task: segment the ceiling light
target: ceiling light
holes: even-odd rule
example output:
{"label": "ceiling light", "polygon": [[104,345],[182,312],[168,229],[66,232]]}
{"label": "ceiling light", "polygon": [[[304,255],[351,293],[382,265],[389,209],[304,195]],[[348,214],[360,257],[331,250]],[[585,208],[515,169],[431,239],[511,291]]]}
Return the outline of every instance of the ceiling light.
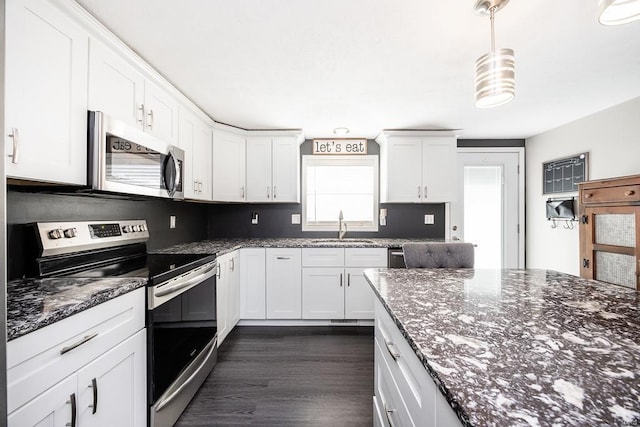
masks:
{"label": "ceiling light", "polygon": [[475,69],[475,107],[483,108],[499,106],[511,101],[515,95],[515,64],[514,51],[510,49],[500,49],[496,51],[495,46],[494,23],[494,14],[507,4],[509,0],[478,0],[475,5],[476,14],[489,14],[491,25],[491,51],[476,60]]}
{"label": "ceiling light", "polygon": [[599,22],[604,25],[620,25],[640,19],[640,0],[599,0],[600,8]]}
{"label": "ceiling light", "polygon": [[345,135],[349,133],[350,132],[349,128],[343,127],[338,127],[333,130],[333,132],[334,134],[339,135]]}

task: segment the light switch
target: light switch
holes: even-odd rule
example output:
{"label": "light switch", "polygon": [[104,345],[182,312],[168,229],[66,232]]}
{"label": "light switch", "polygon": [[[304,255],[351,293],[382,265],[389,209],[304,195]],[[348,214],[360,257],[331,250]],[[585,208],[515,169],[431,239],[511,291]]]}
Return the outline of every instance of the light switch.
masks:
{"label": "light switch", "polygon": [[435,219],[433,214],[425,214],[424,217],[424,224],[430,225],[435,223]]}
{"label": "light switch", "polygon": [[172,215],[170,217],[170,229],[175,229],[176,227],[176,216]]}
{"label": "light switch", "polygon": [[258,214],[257,212],[253,212],[251,218],[251,224],[256,225],[258,224]]}
{"label": "light switch", "polygon": [[291,217],[291,223],[294,224],[300,224],[301,222],[301,215],[299,214],[292,214]]}

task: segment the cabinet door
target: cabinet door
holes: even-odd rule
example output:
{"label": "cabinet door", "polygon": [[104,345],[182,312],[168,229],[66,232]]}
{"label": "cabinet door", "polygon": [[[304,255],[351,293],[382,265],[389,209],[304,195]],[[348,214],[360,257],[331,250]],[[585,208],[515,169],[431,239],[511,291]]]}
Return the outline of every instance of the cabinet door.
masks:
{"label": "cabinet door", "polygon": [[196,129],[196,117],[187,110],[181,107],[179,121],[179,136],[178,145],[185,153],[185,162],[183,166],[183,186],[185,198],[192,199],[197,199],[199,194],[198,189],[199,189],[195,162],[197,161],[194,152]]}
{"label": "cabinet door", "polygon": [[300,202],[300,149],[296,137],[274,137],[272,143],[272,201],[283,203],[296,203]]}
{"label": "cabinet door", "polygon": [[229,283],[227,271],[229,262],[227,256],[218,257],[217,264],[218,272],[216,286],[216,312],[217,322],[218,346],[220,346],[226,337],[229,331],[229,312],[228,308],[229,288]]}
{"label": "cabinet door", "polygon": [[229,330],[231,331],[239,321],[240,317],[240,273],[239,252],[235,250],[232,254],[229,265]]}
{"label": "cabinet door", "polygon": [[431,137],[423,139],[422,164],[422,182],[423,186],[422,193],[422,202],[430,203],[454,201],[457,199],[456,195],[457,183],[456,160],[456,139],[453,137]]}
{"label": "cabinet door", "polygon": [[163,89],[149,80],[145,80],[144,102],[145,106],[144,110],[145,114],[145,130],[168,143],[177,144],[179,135],[179,122],[178,118],[179,110],[179,105],[173,96]]}
{"label": "cabinet door", "polygon": [[143,127],[143,119],[144,79],[140,71],[118,54],[97,40],[91,39],[89,55],[89,109],[103,112],[127,123],[132,126]]}
{"label": "cabinet door", "polygon": [[143,329],[80,370],[77,375],[78,387],[78,426],[100,426],[104,427],[119,426],[146,427],[146,330]]}
{"label": "cabinet door", "polygon": [[247,202],[271,202],[273,194],[272,181],[272,143],[270,137],[247,137],[247,143],[246,160]]}
{"label": "cabinet door", "polygon": [[384,148],[384,159],[383,159],[385,171],[382,184],[383,190],[381,197],[383,202],[407,202],[411,203],[422,202],[422,144],[420,138],[404,137],[392,137],[388,142]]}
{"label": "cabinet door", "polygon": [[72,375],[49,389],[9,415],[8,420],[8,427],[24,427],[28,426],[47,427],[63,427],[72,425],[72,412],[71,395],[76,401],[76,409],[78,404],[76,389],[77,389],[76,375]]}
{"label": "cabinet door", "polygon": [[374,319],[374,300],[375,296],[373,291],[364,276],[364,268],[345,268],[346,279],[346,283],[344,301],[344,319]]}
{"label": "cabinet door", "polygon": [[211,130],[207,124],[198,118],[187,109],[181,107],[180,114],[179,137],[179,145],[185,152],[184,181],[185,198],[200,200],[211,200],[211,181],[212,141]]}
{"label": "cabinet door", "polygon": [[241,268],[240,279],[240,305],[241,309],[240,315],[242,319],[266,319],[266,268],[265,249],[259,248],[240,249],[240,264]]}
{"label": "cabinet door", "polygon": [[302,271],[302,315],[303,319],[344,319],[344,287],[345,277],[343,268],[324,268],[304,268]]}
{"label": "cabinet door", "polygon": [[266,297],[267,319],[301,319],[301,249],[266,249]]}
{"label": "cabinet door", "polygon": [[245,186],[245,140],[243,136],[224,131],[216,130],[214,133],[212,151],[212,200],[216,201],[239,202],[244,202],[246,197]]}
{"label": "cabinet door", "polygon": [[51,2],[32,0],[13,0],[6,3],[5,113],[6,176],[43,181],[86,185],[88,34]]}

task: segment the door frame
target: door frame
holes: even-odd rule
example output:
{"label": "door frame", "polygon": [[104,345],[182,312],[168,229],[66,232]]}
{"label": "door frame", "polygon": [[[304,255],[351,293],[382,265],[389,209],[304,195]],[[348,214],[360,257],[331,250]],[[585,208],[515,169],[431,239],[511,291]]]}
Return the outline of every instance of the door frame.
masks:
{"label": "door frame", "polygon": [[[525,201],[526,197],[525,190],[525,175],[526,171],[525,156],[525,147],[458,147],[457,153],[489,153],[494,154],[501,153],[514,153],[518,155],[518,221],[519,228],[518,239],[518,268],[525,268],[525,233],[526,229],[525,216]],[[451,240],[452,214],[454,208],[451,207],[451,203],[447,203],[445,209],[450,211],[446,213],[446,231],[445,236],[446,240]],[[463,194],[459,193],[455,203],[463,203]],[[459,171],[457,171],[456,176],[460,176]],[[461,188],[459,183],[457,188]]]}

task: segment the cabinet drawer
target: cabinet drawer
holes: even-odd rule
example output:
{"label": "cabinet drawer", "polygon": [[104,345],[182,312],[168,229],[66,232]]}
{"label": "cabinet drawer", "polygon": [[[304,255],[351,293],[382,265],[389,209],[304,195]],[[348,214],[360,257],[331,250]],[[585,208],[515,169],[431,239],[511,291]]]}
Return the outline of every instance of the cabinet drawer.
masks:
{"label": "cabinet drawer", "polygon": [[387,248],[345,248],[345,267],[361,267],[372,268],[377,267],[382,268],[387,267]]}
{"label": "cabinet drawer", "polygon": [[596,188],[592,189],[586,188],[581,192],[581,202],[584,204],[590,204],[610,202],[636,202],[640,201],[640,185],[628,185],[624,186],[620,186],[604,188]]}
{"label": "cabinet drawer", "polygon": [[302,251],[302,267],[344,267],[345,253],[343,248],[304,248]]}
{"label": "cabinet drawer", "polygon": [[[432,420],[435,409],[436,393],[440,393],[436,388],[435,384],[430,376],[400,332],[395,324],[380,304],[376,301],[376,322],[375,339],[381,351],[380,355],[385,361],[403,398],[408,411],[414,419]],[[426,422],[427,426],[432,424]]]}
{"label": "cabinet drawer", "polygon": [[[395,382],[394,377],[385,359],[382,355],[384,350],[380,347],[380,343],[376,339],[375,352],[375,382],[376,386],[375,393],[378,400],[379,408],[384,426],[415,426],[409,411]],[[417,418],[418,421],[422,423],[421,419]]]}
{"label": "cabinet drawer", "polygon": [[[145,316],[145,308],[144,287],[136,290],[11,341],[7,343],[7,358],[8,412],[11,412],[53,385],[62,380],[138,331],[144,328]],[[82,345],[73,346],[84,341]]]}

